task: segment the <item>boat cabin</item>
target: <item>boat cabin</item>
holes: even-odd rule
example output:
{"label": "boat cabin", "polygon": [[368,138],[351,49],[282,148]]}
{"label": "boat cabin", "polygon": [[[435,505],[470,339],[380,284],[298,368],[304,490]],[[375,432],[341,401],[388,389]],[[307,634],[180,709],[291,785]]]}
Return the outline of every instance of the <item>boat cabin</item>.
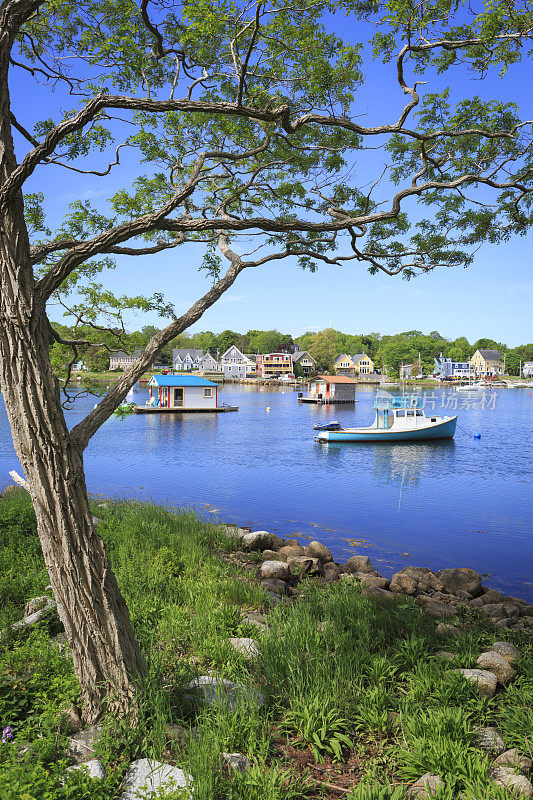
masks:
{"label": "boat cabin", "polygon": [[427,418],[423,406],[422,397],[414,395],[400,396],[382,396],[378,394],[375,399],[374,407],[376,411],[376,418],[373,427],[387,431],[393,427],[397,430],[415,428],[419,426],[425,426],[428,422],[437,422],[437,417]]}
{"label": "boat cabin", "polygon": [[218,407],[217,383],[196,376],[180,375],[156,375],[152,376],[148,383],[151,398],[146,402],[148,406],[166,409],[178,408],[189,409],[213,409]]}

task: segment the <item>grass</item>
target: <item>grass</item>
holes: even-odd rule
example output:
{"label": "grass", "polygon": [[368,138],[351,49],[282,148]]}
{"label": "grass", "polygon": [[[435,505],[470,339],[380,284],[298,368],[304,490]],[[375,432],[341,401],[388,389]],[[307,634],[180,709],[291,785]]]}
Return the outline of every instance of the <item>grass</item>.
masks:
{"label": "grass", "polygon": [[[150,669],[142,694],[141,724],[135,729],[126,721],[106,720],[98,754],[107,771],[106,780],[97,783],[80,773],[66,773],[66,736],[59,723],[62,708],[77,702],[78,688],[68,653],[52,646],[53,631],[44,626],[23,639],[9,638],[0,647],[0,727],[13,726],[15,739],[0,746],[0,782],[3,800],[111,800],[118,797],[124,772],[133,758],[147,757],[174,763],[193,776],[196,800],[289,800],[346,797],[350,800],[401,800],[408,785],[427,772],[441,775],[446,785],[436,797],[501,800],[514,796],[490,782],[488,758],[476,748],[474,726],[489,725],[498,727],[506,744],[530,756],[533,739],[533,649],[530,637],[517,632],[504,633],[522,652],[516,682],[492,699],[481,698],[469,684],[453,673],[434,653],[444,648],[458,654],[455,666],[472,667],[478,654],[499,637],[488,624],[472,616],[466,629],[445,639],[436,636],[435,626],[408,597],[391,604],[364,597],[355,586],[342,583],[325,586],[307,582],[297,602],[273,605],[239,565],[224,557],[236,546],[216,525],[204,523],[193,514],[138,502],[113,502],[103,509],[95,502],[94,511]],[[48,582],[35,529],[35,519],[26,494],[16,491],[0,498],[0,628],[22,617],[25,600],[43,593]],[[260,708],[252,694],[235,707],[196,705],[183,689],[193,678],[208,671],[262,692],[266,703]],[[229,637],[252,636],[260,642],[260,655],[252,663],[229,648]],[[221,753],[243,752],[252,768],[242,775],[227,772]],[[242,615],[247,610],[269,610],[269,630],[260,634]],[[170,741],[165,733],[167,724],[181,725],[181,735]],[[31,751],[18,755],[23,742],[31,743]],[[180,796],[167,791],[166,800]]]}

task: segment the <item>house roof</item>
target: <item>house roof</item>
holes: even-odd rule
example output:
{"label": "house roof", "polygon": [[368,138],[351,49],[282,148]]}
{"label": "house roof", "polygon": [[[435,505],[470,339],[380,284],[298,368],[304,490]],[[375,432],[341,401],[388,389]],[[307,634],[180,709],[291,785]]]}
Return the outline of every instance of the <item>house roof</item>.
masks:
{"label": "house roof", "polygon": [[300,350],[295,352],[292,357],[293,358],[293,362],[295,362],[299,361],[302,357],[306,356],[310,359],[315,363],[316,363],[315,359],[311,356],[309,352],[304,350],[304,351]]}
{"label": "house roof", "polygon": [[203,349],[177,349],[173,349],[172,352],[173,358],[179,357],[183,359],[188,355],[193,359],[200,358],[203,356]]}
{"label": "house roof", "polygon": [[335,359],[334,364],[335,364],[340,360],[346,358],[350,360],[351,360],[351,356],[345,353],[341,353],[343,354],[339,354]]}
{"label": "house roof", "polygon": [[326,375],[319,375],[314,378],[309,380],[308,383],[322,381],[326,381],[330,383],[349,384],[357,385],[357,382],[350,378],[346,376]]}
{"label": "house roof", "polygon": [[479,353],[482,355],[485,360],[497,361],[501,359],[501,354],[499,351],[491,349],[479,349]]}
{"label": "house roof", "polygon": [[156,385],[160,387],[183,387],[192,386],[210,387],[217,386],[217,383],[195,376],[187,376],[153,375],[149,382],[150,385]]}
{"label": "house roof", "polygon": [[371,361],[370,357],[365,353],[361,353],[351,356],[353,363],[357,364],[361,359],[366,358],[370,361]]}
{"label": "house roof", "polygon": [[139,347],[133,351],[133,354],[129,353],[124,350],[119,350],[110,352],[110,358],[139,358],[142,352],[142,351]]}

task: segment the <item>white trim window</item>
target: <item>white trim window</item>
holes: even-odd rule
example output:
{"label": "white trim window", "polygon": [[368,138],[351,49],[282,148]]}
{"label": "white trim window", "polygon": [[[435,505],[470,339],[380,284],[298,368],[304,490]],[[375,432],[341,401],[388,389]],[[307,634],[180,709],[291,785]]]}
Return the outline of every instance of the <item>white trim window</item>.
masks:
{"label": "white trim window", "polygon": [[205,387],[203,390],[203,397],[206,398],[212,398],[213,396],[213,391],[212,387]]}

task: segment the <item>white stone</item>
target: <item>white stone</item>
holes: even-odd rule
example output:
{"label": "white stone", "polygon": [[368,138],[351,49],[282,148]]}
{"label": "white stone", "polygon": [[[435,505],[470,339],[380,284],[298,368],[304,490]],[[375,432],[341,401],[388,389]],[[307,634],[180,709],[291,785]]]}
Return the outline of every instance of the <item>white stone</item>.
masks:
{"label": "white stone", "polygon": [[497,678],[495,674],[486,670],[480,669],[459,669],[457,670],[453,670],[453,672],[462,674],[464,678],[474,684],[480,693],[492,698],[496,692],[497,684]]}
{"label": "white stone", "polygon": [[270,579],[289,580],[291,576],[289,565],[282,561],[267,560],[261,565],[260,572],[260,579]]}
{"label": "white stone", "polygon": [[233,649],[242,655],[250,659],[255,658],[259,652],[258,644],[253,638],[245,637],[230,638],[230,644]]}
{"label": "white stone", "polygon": [[139,759],[132,763],[125,777],[119,800],[141,800],[149,792],[165,791],[169,792],[179,788],[187,788],[191,790],[183,797],[192,798],[192,779],[179,768],[153,760]]}
{"label": "white stone", "polygon": [[520,653],[518,649],[509,642],[502,641],[498,641],[491,646],[490,650],[497,653],[510,663],[512,663],[520,658]]}
{"label": "white stone", "polygon": [[101,725],[95,725],[89,727],[72,737],[68,741],[68,754],[77,764],[81,764],[93,759],[94,755],[94,746],[100,737],[102,729]]}
{"label": "white stone", "polygon": [[91,759],[91,760],[81,764],[77,764],[67,768],[67,772],[83,770],[88,772],[89,776],[94,779],[105,779],[105,769],[99,760],[95,759]]}
{"label": "white stone", "polygon": [[227,765],[228,769],[237,772],[245,772],[249,770],[251,765],[247,757],[241,753],[223,753],[221,755],[223,762]]}
{"label": "white stone", "polygon": [[522,775],[517,774],[513,768],[500,766],[495,768],[493,772],[494,780],[496,784],[507,788],[516,796],[517,794],[527,798],[533,797],[533,786],[529,779]]}

